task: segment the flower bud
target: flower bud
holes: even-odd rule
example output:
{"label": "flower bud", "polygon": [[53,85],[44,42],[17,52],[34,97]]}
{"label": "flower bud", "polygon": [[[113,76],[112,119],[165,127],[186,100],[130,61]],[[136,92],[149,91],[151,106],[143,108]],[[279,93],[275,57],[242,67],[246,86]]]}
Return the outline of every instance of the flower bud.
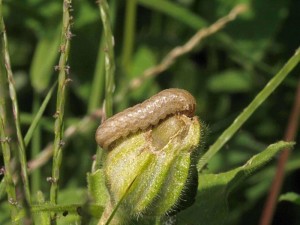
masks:
{"label": "flower bud", "polygon": [[178,115],[174,115],[162,121],[157,125],[146,130],[137,132],[117,141],[111,150],[108,152],[104,167],[105,176],[107,188],[109,192],[112,204],[115,206],[120,203],[120,210],[131,217],[144,215],[161,216],[180,208],[180,203],[187,192],[191,183],[191,172],[195,167],[193,157],[195,155],[198,144],[199,146],[201,125],[197,117],[189,117],[183,114]]}

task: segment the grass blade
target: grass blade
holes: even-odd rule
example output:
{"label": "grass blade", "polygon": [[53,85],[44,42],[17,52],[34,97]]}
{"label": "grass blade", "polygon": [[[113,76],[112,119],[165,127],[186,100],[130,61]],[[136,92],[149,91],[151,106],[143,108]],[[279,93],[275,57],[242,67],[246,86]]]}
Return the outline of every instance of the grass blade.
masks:
{"label": "grass blade", "polygon": [[[104,86],[105,88],[104,82],[105,78],[104,69],[104,60],[105,56],[104,47],[104,43],[105,37],[103,32],[101,36],[100,45],[98,51],[97,62],[93,80],[92,85],[91,92],[88,105],[88,114],[92,113],[98,108],[100,104],[103,100]],[[113,1],[110,1],[110,13],[112,28],[114,25],[114,23],[116,15],[116,11],[117,5],[115,0],[111,0]]]}
{"label": "grass blade", "polygon": [[130,68],[131,64],[133,51],[134,47],[135,33],[136,18],[137,4],[137,0],[126,1],[126,12],[124,30],[124,35],[122,54],[122,66],[123,70],[127,75],[130,71]]}
{"label": "grass blade", "polygon": [[51,98],[55,87],[56,87],[57,83],[58,82],[55,82],[49,91],[44,100],[41,106],[33,120],[25,136],[24,141],[26,146],[28,145],[32,137],[34,131],[40,121],[41,118]]}
{"label": "grass blade", "polygon": [[115,63],[114,58],[114,38],[112,33],[110,20],[109,15],[109,8],[107,3],[106,0],[102,0],[100,1],[99,2],[99,6],[101,17],[103,24],[105,40],[105,76],[106,80],[105,81],[106,85],[105,96],[105,107],[106,117],[108,117],[112,116],[113,112],[112,113],[113,93],[115,87],[114,82]]}

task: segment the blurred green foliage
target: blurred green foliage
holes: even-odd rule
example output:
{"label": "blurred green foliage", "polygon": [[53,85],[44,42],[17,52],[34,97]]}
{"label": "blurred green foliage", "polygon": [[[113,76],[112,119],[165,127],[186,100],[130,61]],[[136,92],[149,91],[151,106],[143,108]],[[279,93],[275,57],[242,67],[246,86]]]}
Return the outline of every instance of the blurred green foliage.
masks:
{"label": "blurred green foliage", "polygon": [[[114,113],[145,99],[164,88],[177,87],[189,90],[197,99],[197,114],[209,127],[210,134],[205,142],[208,147],[255,96],[299,46],[300,1],[296,0],[175,0],[171,1],[145,0],[137,0],[136,5],[136,17],[132,36],[133,45],[126,65],[122,65],[126,32],[124,24],[128,17],[125,11],[127,1],[115,1],[114,27],[116,67],[116,83]],[[32,0],[5,0],[4,5],[4,16],[9,44],[9,51],[15,78],[24,133],[34,117],[33,102],[34,97],[44,98],[57,77],[57,73],[54,68],[58,61],[59,51],[59,39],[62,14],[62,1]],[[89,103],[94,96],[92,86],[97,66],[100,62],[102,27],[97,4],[91,0],[73,1],[73,24],[72,30],[75,35],[72,39],[69,64],[71,68],[70,77],[73,81],[68,88],[66,107],[66,127],[75,124],[86,115],[102,105],[103,99],[103,83],[99,83],[100,94],[97,105],[88,110]],[[219,154],[215,156],[207,168],[215,172],[226,171],[242,164],[253,155],[265,148],[268,144],[282,139],[292,105],[300,71],[298,67],[257,111]],[[96,119],[92,125],[72,137],[64,148],[60,187],[60,202],[80,203],[82,199],[77,193],[87,186],[86,175],[91,169],[92,157],[96,151],[94,136],[95,130],[100,121]],[[247,3],[250,9],[230,24],[225,29],[206,39],[190,53],[178,59],[172,67],[158,76],[148,79],[138,88],[120,96],[133,78],[138,77],[146,69],[158,63],[170,50],[179,45],[183,45],[197,30],[212,23],[229,12],[237,3]],[[246,182],[231,197],[229,204],[231,210],[226,224],[254,224],[258,222],[266,195],[274,173],[274,165],[271,164]],[[283,192],[294,191],[300,193],[299,179],[300,159],[299,148],[297,144],[287,167],[287,177],[283,187]],[[40,124],[41,134],[41,151],[53,138],[53,127],[55,108],[55,98],[52,98]],[[300,225],[300,218],[295,214],[300,207],[289,203],[280,202],[275,215],[274,224]],[[50,184],[45,180],[51,173],[51,160],[40,168],[40,179],[38,187],[48,197]],[[9,215],[6,199],[2,197],[0,207],[1,211],[0,224],[9,224]],[[28,160],[32,159],[32,155],[28,152]],[[103,74],[103,69],[96,72]]]}

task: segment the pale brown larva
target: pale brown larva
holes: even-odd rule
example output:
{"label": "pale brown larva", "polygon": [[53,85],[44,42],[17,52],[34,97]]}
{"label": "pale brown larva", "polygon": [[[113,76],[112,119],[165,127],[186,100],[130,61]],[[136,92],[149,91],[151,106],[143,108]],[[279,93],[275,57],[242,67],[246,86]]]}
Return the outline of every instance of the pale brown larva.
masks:
{"label": "pale brown larva", "polygon": [[127,109],[111,117],[102,123],[98,128],[96,132],[96,141],[102,148],[107,149],[113,142],[122,137],[126,137],[128,134],[133,133],[139,130],[144,130],[152,125],[156,125],[159,121],[165,118],[170,115],[180,113],[184,114],[190,117],[194,115],[196,104],[196,102],[194,98],[187,90],[173,88],[164,90],[153,96],[141,103]]}

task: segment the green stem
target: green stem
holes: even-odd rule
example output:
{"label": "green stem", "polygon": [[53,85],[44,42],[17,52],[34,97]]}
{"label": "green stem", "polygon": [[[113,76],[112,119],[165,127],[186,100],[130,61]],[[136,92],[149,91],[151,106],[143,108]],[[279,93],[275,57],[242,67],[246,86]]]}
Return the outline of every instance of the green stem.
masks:
{"label": "green stem", "polygon": [[[105,84],[104,83],[105,78],[104,67],[105,66],[104,61],[105,56],[104,47],[104,41],[105,37],[103,32],[101,38],[98,53],[97,62],[92,85],[92,88],[89,101],[88,108],[88,112],[89,114],[94,112],[100,105],[100,104],[103,100],[103,96]],[[116,12],[116,0],[111,0],[110,3],[110,10],[111,26],[114,27],[115,16]]]}
{"label": "green stem", "polygon": [[104,155],[103,155],[104,153],[103,148],[102,150],[99,146],[96,151],[96,157],[94,162],[92,166],[92,172],[94,172],[98,169],[102,168],[103,166],[103,161]]}
{"label": "green stem", "polygon": [[[2,179],[0,183],[0,200],[1,200],[5,197],[6,193],[6,187],[7,189],[5,179]],[[15,190],[14,191],[15,193]]]}
{"label": "green stem", "polygon": [[155,225],[161,225],[161,217],[156,217],[155,221]]}
{"label": "green stem", "polygon": [[124,32],[124,37],[122,55],[122,66],[124,71],[128,74],[130,67],[132,56],[134,43],[135,35],[136,12],[137,4],[137,0],[128,0],[126,5],[126,14]]}
{"label": "green stem", "polygon": [[98,108],[103,97],[104,81],[105,80],[104,77],[104,50],[103,52],[104,46],[104,40],[103,35],[102,35],[98,52],[97,62],[93,80],[92,85],[91,92],[89,100],[88,109],[88,113],[92,113],[94,111]]}
{"label": "green stem", "polygon": [[106,82],[105,89],[106,87],[105,94],[105,107],[106,117],[110,117],[113,113],[112,108],[113,96],[114,86],[115,88],[114,79],[115,66],[114,55],[114,38],[112,33],[110,20],[109,15],[109,8],[107,3],[106,0],[100,0],[99,5],[100,13],[103,24],[105,40],[105,76]]}
{"label": "green stem", "polygon": [[[70,17],[69,10],[71,7],[71,0],[63,0],[63,20],[61,38],[61,43],[60,47],[61,51],[58,68],[59,71],[58,80],[57,98],[56,107],[54,132],[55,136],[54,141],[54,149],[53,158],[52,173],[50,195],[50,202],[53,204],[57,204],[58,184],[60,176],[60,168],[62,160],[62,154],[64,123],[64,115],[65,95],[65,91],[66,85],[68,81],[67,77],[69,70],[67,63],[69,54],[70,45],[70,41],[72,34],[70,28]],[[55,217],[54,222],[55,224]]]}
{"label": "green stem", "polygon": [[[11,213],[11,221],[15,221],[14,225],[15,224],[20,224],[19,222],[17,223],[18,219],[18,204],[16,196],[16,190],[15,185],[12,178],[12,172],[10,166],[11,154],[11,150],[9,144],[9,139],[5,131],[6,130],[5,125],[6,121],[1,112],[1,116],[0,133],[2,152],[4,161],[4,165],[5,173],[4,180],[10,209]],[[2,112],[2,108],[0,105],[0,109]]]}
{"label": "green stem", "polygon": [[[115,63],[114,58],[114,39],[111,28],[111,24],[109,16],[109,8],[106,0],[99,1],[99,8],[104,30],[104,37],[105,49],[104,53],[105,57],[105,103],[104,105],[106,117],[112,116],[113,112],[113,93],[115,85],[114,82]],[[102,149],[97,148],[95,164],[94,169],[101,168],[102,162]],[[115,15],[116,4],[114,0],[112,3],[112,8],[111,12],[114,18]]]}
{"label": "green stem", "polygon": [[[101,83],[103,83],[104,71],[104,64],[105,52],[103,51],[104,47],[105,33],[103,33],[100,43],[100,47],[98,55],[99,60],[98,61],[96,68],[96,72],[95,72],[91,95],[89,107],[89,111],[90,113],[98,107],[102,99],[101,93],[102,95],[104,85]],[[98,147],[96,153],[96,159],[92,170],[101,168],[103,163],[102,156],[102,149]],[[116,1],[114,0],[112,2],[111,0],[110,14],[112,19],[111,23],[112,25],[110,26],[113,26],[115,19],[116,5]],[[113,84],[114,82],[114,71],[113,71],[110,76],[106,73],[106,96],[110,94],[108,89],[108,85],[109,85],[108,79],[110,79]],[[101,14],[101,7],[99,3],[99,8]],[[106,109],[110,106],[106,104]],[[108,116],[109,111],[105,112]],[[112,107],[112,103],[110,107],[113,108]],[[111,110],[111,115],[112,113],[112,109]],[[109,27],[106,29],[110,29]],[[109,99],[109,96],[108,98],[105,99]],[[106,17],[105,15],[104,18]]]}
{"label": "green stem", "polygon": [[[1,61],[0,66],[0,140],[5,170],[4,177],[1,182],[1,193],[5,188],[7,195],[9,204],[11,217],[11,221],[17,221],[18,209],[17,204],[12,204],[13,203],[17,203],[16,194],[16,188],[12,176],[12,172],[10,164],[11,158],[11,151],[9,141],[10,139],[6,131],[8,130],[8,124],[6,110],[6,100],[8,95],[8,91],[7,80],[3,63],[4,61],[4,45],[3,41],[4,29],[4,25],[2,11],[2,0],[0,0],[0,26],[2,37],[1,35],[1,40],[0,44],[1,50],[0,50],[2,54],[0,56]],[[16,222],[13,224],[21,224]]]}
{"label": "green stem", "polygon": [[266,85],[263,90],[258,93],[254,99],[243,111],[233,122],[221,135],[214,144],[210,146],[209,150],[204,154],[197,165],[198,171],[201,171],[208,162],[225,144],[235,133],[248,119],[255,111],[269,96],[279,85],[285,78],[294,68],[298,64],[300,60],[300,49],[297,49],[297,51],[282,68]]}
{"label": "green stem", "polygon": [[[5,188],[7,193],[9,204],[11,215],[11,221],[17,221],[18,209],[17,204],[12,204],[14,202],[17,203],[16,194],[16,190],[15,185],[12,178],[12,173],[10,165],[11,157],[11,151],[9,142],[10,138],[9,138],[7,133],[6,133],[8,125],[7,121],[6,110],[6,100],[7,92],[6,77],[2,62],[3,62],[3,55],[1,55],[0,76],[0,140],[2,151],[3,158],[4,162],[4,168],[5,170],[4,177],[1,182],[1,193]],[[2,5],[2,1],[0,1],[0,17],[2,18]],[[0,19],[1,21],[1,28],[3,28],[3,19]],[[1,42],[1,53],[3,50],[3,42]],[[18,222],[14,224],[19,224]],[[2,30],[3,35],[3,29]]]}
{"label": "green stem", "polygon": [[18,106],[16,90],[15,88],[13,74],[11,68],[10,59],[8,51],[8,48],[6,32],[2,13],[2,0],[1,2],[1,10],[0,8],[1,14],[1,18],[0,16],[1,23],[0,27],[2,36],[1,35],[2,49],[2,55],[4,59],[4,64],[6,69],[8,82],[9,84],[9,92],[12,103],[12,107],[15,123],[17,135],[18,143],[18,148],[19,158],[21,166],[21,176],[23,181],[25,196],[27,202],[30,206],[31,200],[30,191],[28,178],[27,163],[25,147],[24,140],[21,131],[20,121],[19,114],[19,110]]}
{"label": "green stem", "polygon": [[[33,134],[39,123],[41,122],[43,113],[45,111],[46,107],[49,102],[50,98],[51,98],[57,83],[58,82],[55,82],[49,91],[42,104],[39,108],[36,108],[36,114],[34,118],[32,120],[30,117],[30,123],[29,121],[30,126],[26,134],[24,139],[25,145],[26,146],[28,145]],[[34,99],[34,104],[39,100],[35,99]],[[24,115],[21,115],[21,119],[23,117],[25,121]],[[36,96],[34,97],[38,98]],[[35,94],[37,95],[39,94]],[[37,105],[36,107],[38,107]],[[30,115],[31,117],[31,114]]]}
{"label": "green stem", "polygon": [[[41,130],[39,125],[37,125],[35,129],[35,131],[33,135],[31,149],[31,157],[34,158],[39,154],[41,147]],[[39,169],[37,169],[32,172],[31,179],[32,194],[35,195],[36,195],[38,190],[40,189],[41,173]],[[40,98],[39,94],[35,93],[33,101],[33,109],[32,111],[36,114],[38,111],[40,107]],[[27,134],[25,137],[26,138]]]}
{"label": "green stem", "polygon": [[54,205],[46,203],[44,204],[42,204],[32,205],[31,211],[36,213],[47,212],[51,211],[52,212],[62,213],[66,211],[73,214],[78,214],[78,208],[83,206],[81,204],[77,204],[59,205]]}

